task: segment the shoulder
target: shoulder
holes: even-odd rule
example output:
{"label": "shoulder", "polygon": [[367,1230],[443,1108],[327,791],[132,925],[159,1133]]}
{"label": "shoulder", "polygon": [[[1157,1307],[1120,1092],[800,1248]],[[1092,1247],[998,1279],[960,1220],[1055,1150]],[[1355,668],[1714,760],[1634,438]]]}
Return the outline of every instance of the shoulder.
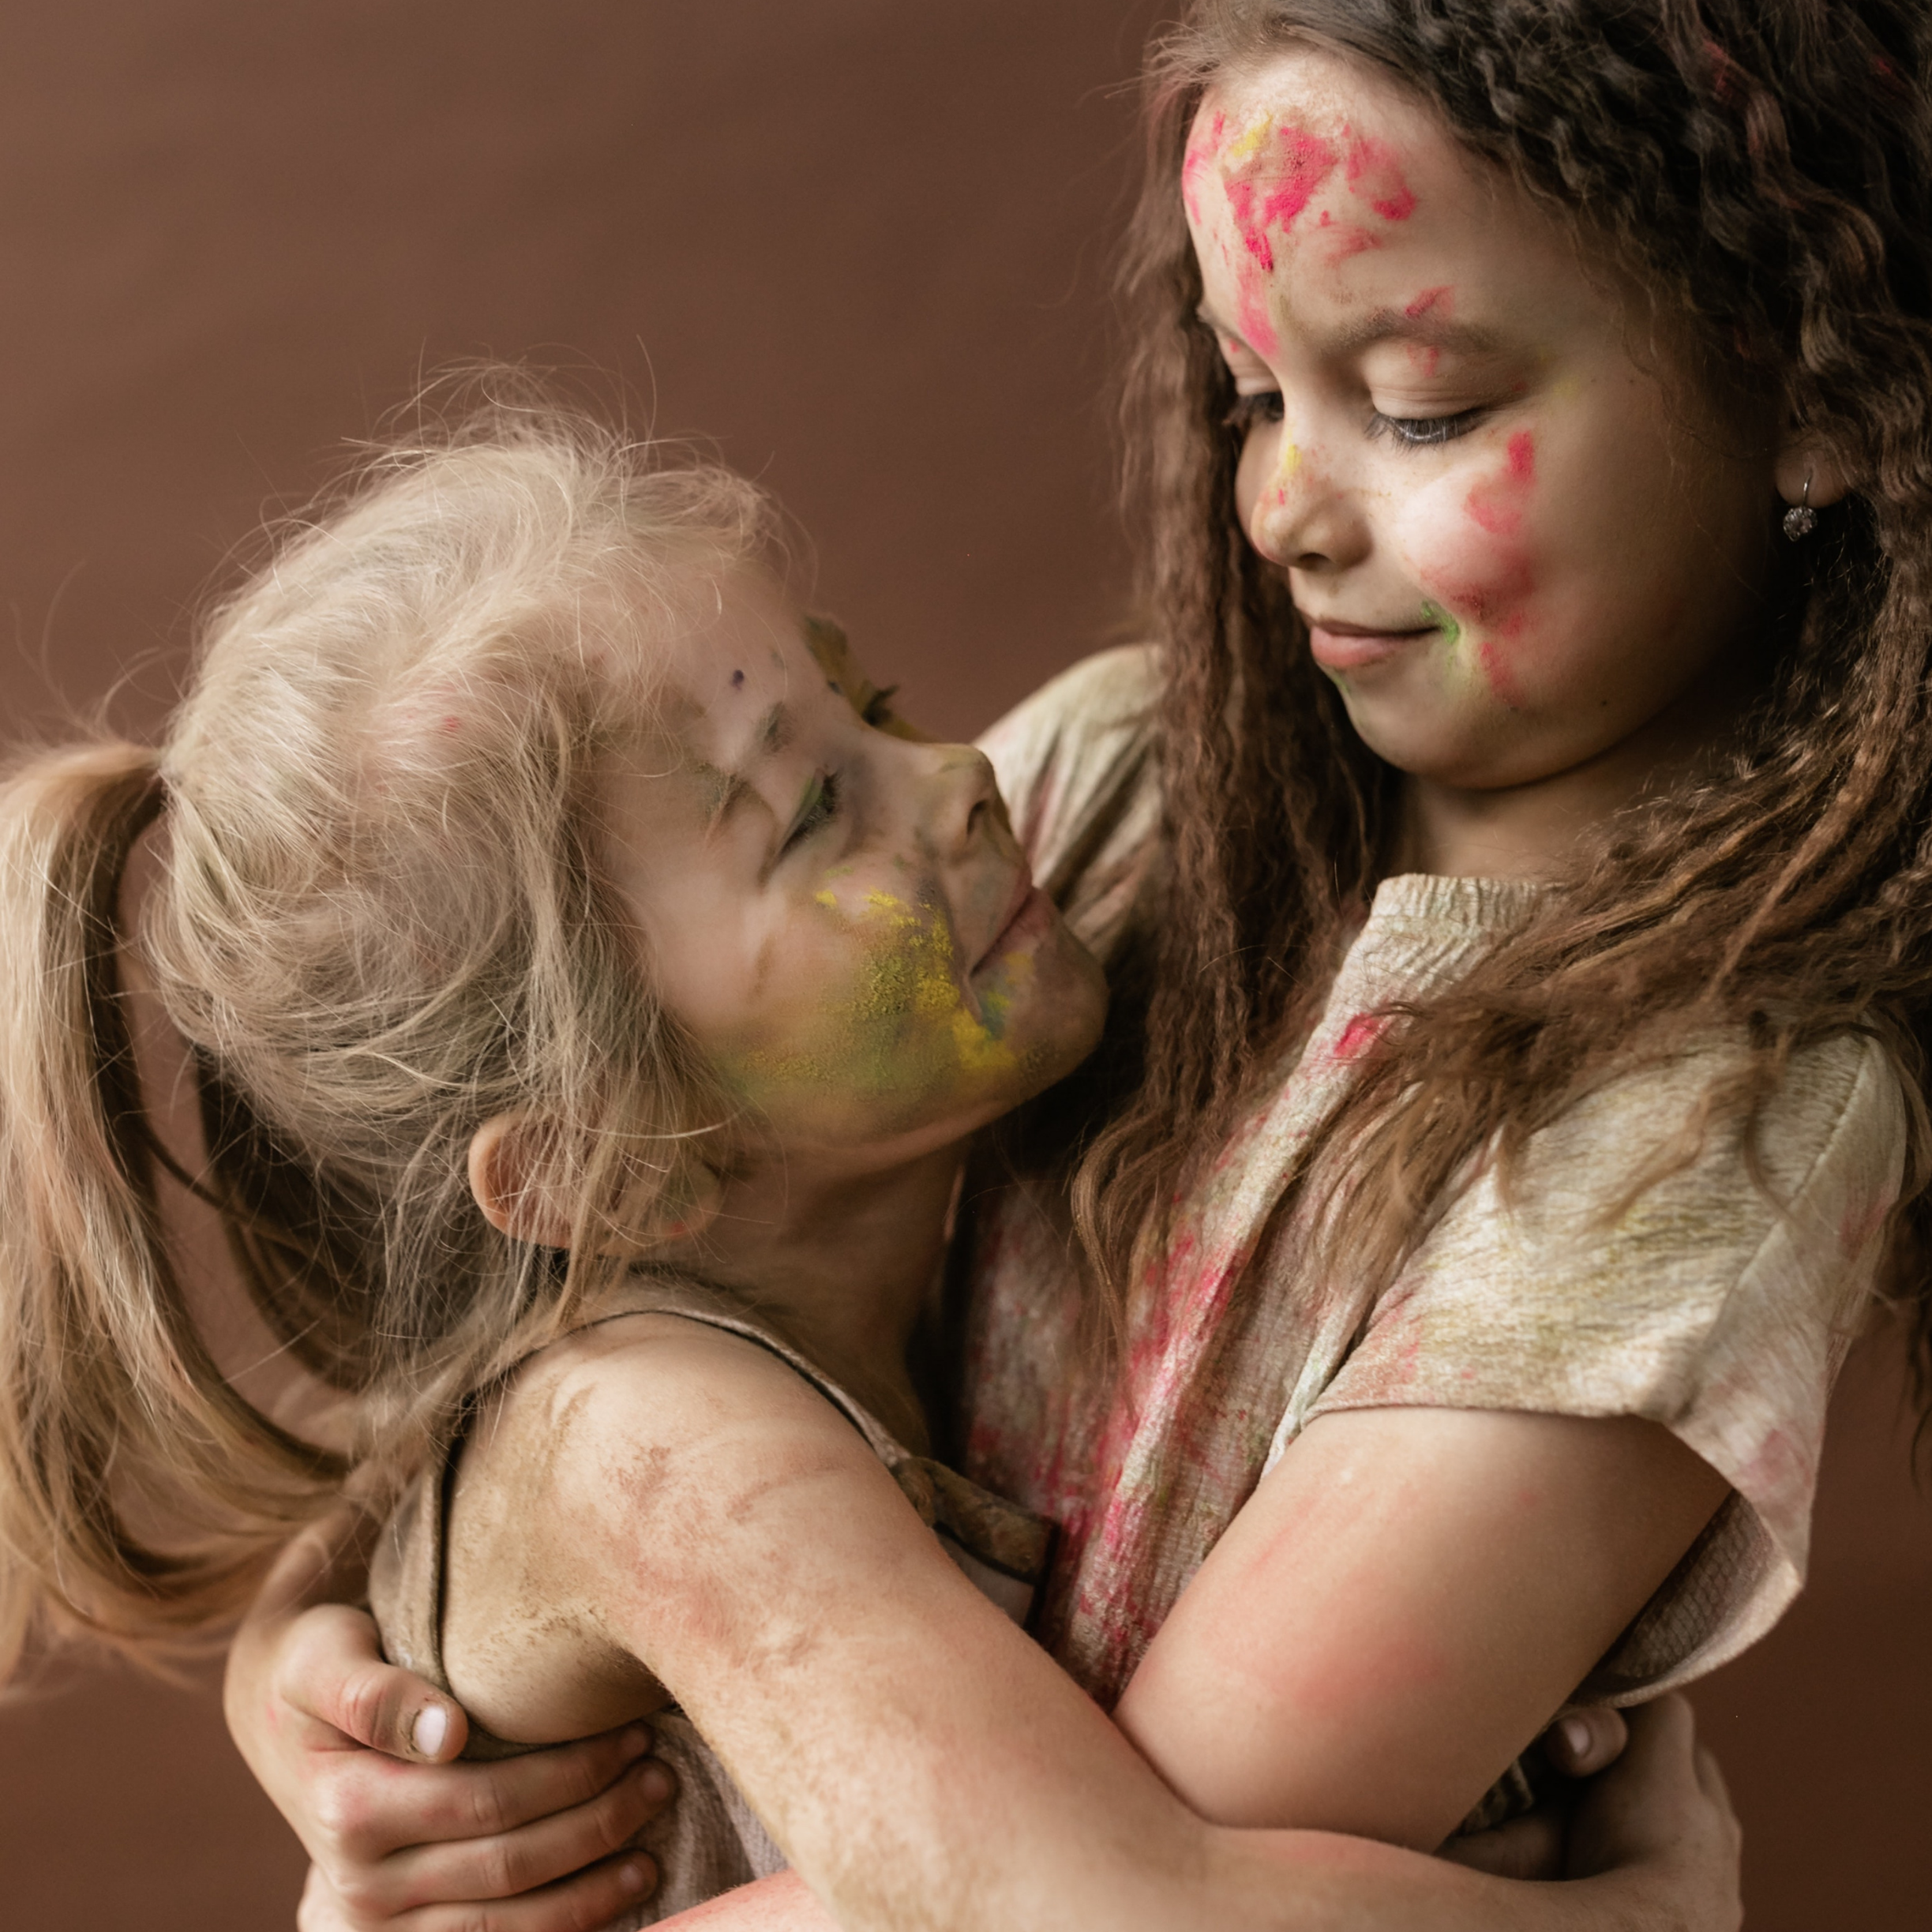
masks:
{"label": "shoulder", "polygon": [[1159,653],[1151,644],[1116,647],[1089,656],[1052,678],[989,727],[977,741],[993,763],[1010,802],[1030,793],[1052,765],[1109,756],[1146,737],[1161,685]]}
{"label": "shoulder", "polygon": [[816,1577],[814,1525],[833,1511],[871,1526],[881,1541],[910,1540],[926,1532],[853,1424],[781,1359],[744,1337],[668,1315],[642,1313],[578,1332],[534,1356],[479,1412],[460,1463],[449,1517],[442,1636],[448,1681],[466,1705],[497,1736],[538,1743],[587,1735],[654,1709],[666,1699],[663,1651],[700,1628],[717,1632]]}
{"label": "shoulder", "polygon": [[743,1336],[671,1315],[643,1312],[578,1331],[526,1364],[478,1437],[489,1449],[466,1457],[464,1479],[516,1462],[541,1467],[546,1498],[568,1521],[621,1517],[628,1533],[649,1535],[653,1525],[680,1530],[737,1506],[748,1488],[770,1493],[812,1469],[877,1469],[877,1458],[852,1422],[778,1356]]}
{"label": "shoulder", "polygon": [[993,764],[1017,835],[1040,884],[1061,908],[1079,937],[1106,963],[1121,941],[1149,880],[1158,853],[1161,807],[1154,729],[1161,682],[1158,652],[1150,646],[1116,648],[1088,658],[1049,682],[984,733],[978,742]]}

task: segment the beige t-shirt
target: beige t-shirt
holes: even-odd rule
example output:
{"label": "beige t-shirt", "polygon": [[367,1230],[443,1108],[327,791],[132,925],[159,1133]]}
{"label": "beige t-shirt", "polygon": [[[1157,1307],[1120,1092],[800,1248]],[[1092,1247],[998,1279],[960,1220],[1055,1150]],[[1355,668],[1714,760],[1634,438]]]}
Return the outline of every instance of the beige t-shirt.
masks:
{"label": "beige t-shirt", "polygon": [[[1713,1130],[1693,1163],[1623,1199],[1665,1140],[1690,1128],[1701,1097],[1743,1051],[1729,1035],[1610,1082],[1532,1139],[1506,1202],[1487,1172],[1452,1200],[1394,1284],[1371,1298],[1305,1270],[1307,1229],[1295,1200],[1270,1227],[1295,1160],[1345,1091],[1381,1008],[1444,989],[1535,910],[1540,888],[1514,883],[1411,876],[1386,880],[1336,975],[1322,1019],[1180,1216],[1161,1288],[1132,1337],[1119,1386],[1096,1391],[1079,1371],[1064,1228],[1015,1187],[979,1202],[973,1225],[962,1407],[967,1469],[975,1479],[1060,1521],[1063,1534],[1041,1634],[1072,1671],[1109,1705],[1187,1581],[1262,1475],[1309,1420],[1330,1410],[1401,1404],[1646,1417],[1664,1424],[1724,1475],[1736,1492],[1579,1694],[1630,1703],[1712,1670],[1767,1631],[1801,1587],[1828,1393],[1870,1295],[1884,1221],[1900,1186],[1906,1119],[1898,1075],[1875,1041],[1845,1034],[1797,1053],[1757,1127],[1758,1179],[1738,1133]],[[984,739],[1039,873],[1103,960],[1117,951],[1131,921],[1158,915],[1158,806],[1147,726],[1156,674],[1152,654],[1130,649],[1088,659],[1027,700]]]}

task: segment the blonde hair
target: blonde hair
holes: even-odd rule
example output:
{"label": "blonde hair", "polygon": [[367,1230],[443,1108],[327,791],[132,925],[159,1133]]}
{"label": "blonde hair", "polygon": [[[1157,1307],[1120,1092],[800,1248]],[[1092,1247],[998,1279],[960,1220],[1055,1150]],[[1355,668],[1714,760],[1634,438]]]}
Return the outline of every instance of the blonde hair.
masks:
{"label": "blonde hair", "polygon": [[[200,1073],[214,1199],[262,1314],[304,1364],[362,1398],[355,1464],[366,1475],[406,1469],[469,1390],[553,1330],[602,1267],[613,1228],[644,1229],[702,1191],[707,1133],[726,1112],[696,1050],[653,997],[636,936],[598,864],[597,775],[649,719],[651,643],[712,604],[720,579],[770,557],[774,514],[761,492],[715,466],[671,463],[499,376],[493,402],[370,460],[332,513],[294,529],[207,625],[195,681],[160,753],[104,741],[33,759],[0,790],[0,1675],[30,1638],[84,1633],[129,1646],[204,1630],[238,1607],[287,1531],[339,1495],[351,1465],[287,1435],[228,1390],[195,1330],[158,1231],[155,1145],[142,1117],[115,955],[135,946]],[[568,1267],[487,1227],[467,1189],[467,1143],[485,1119],[518,1111],[543,1121],[545,1178],[582,1202]],[[115,894],[131,842],[159,811],[167,846],[133,934],[116,934]],[[135,1527],[158,1507],[172,1525],[163,1549]]]}

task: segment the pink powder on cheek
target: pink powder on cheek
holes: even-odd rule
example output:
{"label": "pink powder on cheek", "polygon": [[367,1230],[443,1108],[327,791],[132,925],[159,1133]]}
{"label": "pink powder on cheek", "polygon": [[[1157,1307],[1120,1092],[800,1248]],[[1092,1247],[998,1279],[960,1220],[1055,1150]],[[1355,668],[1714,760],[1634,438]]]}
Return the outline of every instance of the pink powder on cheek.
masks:
{"label": "pink powder on cheek", "polygon": [[1510,536],[1518,531],[1535,475],[1533,437],[1529,431],[1512,434],[1506,446],[1505,472],[1502,476],[1486,478],[1472,486],[1465,501],[1465,510],[1469,518],[1491,535]]}
{"label": "pink powder on cheek", "polygon": [[1526,626],[1526,613],[1518,609],[1506,615],[1494,636],[1480,640],[1476,657],[1493,692],[1500,703],[1514,710],[1522,709],[1522,692],[1506,647],[1520,642]]}
{"label": "pink powder on cheek", "polygon": [[1408,186],[1394,151],[1386,144],[1367,137],[1355,137],[1349,141],[1345,175],[1351,193],[1367,202],[1371,210],[1386,221],[1405,221],[1416,206],[1416,197]]}

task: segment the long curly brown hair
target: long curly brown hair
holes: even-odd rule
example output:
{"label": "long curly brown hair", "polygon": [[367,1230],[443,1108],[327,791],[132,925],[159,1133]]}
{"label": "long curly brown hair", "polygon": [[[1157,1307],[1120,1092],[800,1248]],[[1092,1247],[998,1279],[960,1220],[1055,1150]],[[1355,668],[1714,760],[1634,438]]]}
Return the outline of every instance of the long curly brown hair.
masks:
{"label": "long curly brown hair", "polygon": [[1221,1142],[1257,1076],[1310,1021],[1359,908],[1387,863],[1396,775],[1364,748],[1316,667],[1285,586],[1246,542],[1235,509],[1231,379],[1196,309],[1202,291],[1179,192],[1184,143],[1197,104],[1215,79],[1311,40],[1388,71],[1437,109],[1465,148],[1607,246],[1694,343],[1693,363],[1775,398],[1846,466],[1855,491],[1780,568],[1770,681],[1716,768],[1604,828],[1538,916],[1459,985],[1391,1027],[1329,1135],[1352,1150],[1333,1242],[1386,1278],[1431,1202],[1485,1148],[1506,1159],[1579,1094],[1694,1026],[1742,1023],[1754,1046],[1749,1072],[1716,1097],[1716,1117],[1748,1122],[1794,1048],[1846,1029],[1875,1033],[1897,1061],[1915,1125],[1893,1255],[1928,1333],[1918,1238],[1926,1228],[1925,1045],[1932,1032],[1932,148],[1920,7],[1891,0],[1201,0],[1155,48],[1147,70],[1148,172],[1124,279],[1140,332],[1129,372],[1131,483],[1168,678],[1160,733],[1172,846],[1138,1092],[1088,1146],[1075,1180],[1075,1218],[1099,1272],[1116,1286],[1137,1279],[1169,1208]]}

